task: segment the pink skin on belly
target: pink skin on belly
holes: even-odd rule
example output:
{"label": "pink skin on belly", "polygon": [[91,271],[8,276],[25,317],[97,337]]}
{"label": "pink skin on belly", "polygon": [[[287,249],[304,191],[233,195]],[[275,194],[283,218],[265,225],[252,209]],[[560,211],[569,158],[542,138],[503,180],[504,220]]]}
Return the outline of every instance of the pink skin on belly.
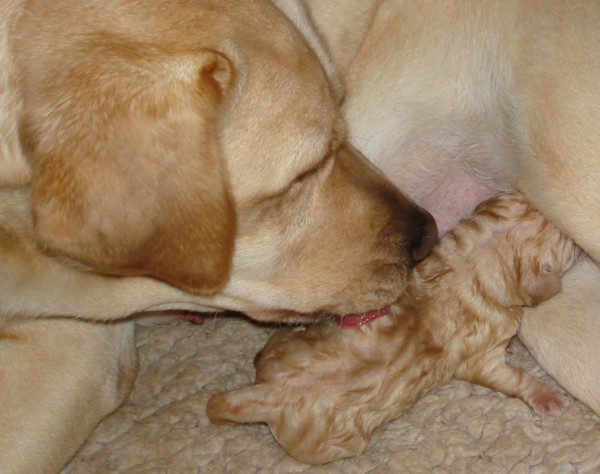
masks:
{"label": "pink skin on belly", "polygon": [[484,177],[488,174],[482,168],[478,173],[474,173],[469,165],[470,155],[456,144],[456,138],[449,137],[447,146],[440,146],[429,143],[425,140],[403,141],[401,145],[387,149],[366,149],[365,153],[374,163],[400,190],[433,215],[437,224],[440,238],[456,225],[458,221],[470,215],[477,205],[501,191],[510,191],[507,187]]}
{"label": "pink skin on belly", "polygon": [[459,220],[470,215],[476,206],[483,201],[498,193],[498,190],[475,178],[463,169],[454,169],[437,180],[436,185],[432,187],[427,187],[431,190],[425,194],[412,196],[416,203],[431,213],[436,220],[440,237],[457,224]]}
{"label": "pink skin on belly", "polygon": [[440,238],[463,218],[469,216],[477,205],[501,191],[501,187],[477,178],[460,163],[456,163],[454,157],[437,149],[423,149],[412,155],[398,159],[394,155],[390,155],[380,160],[375,160],[376,164],[391,181],[404,193],[414,200],[417,204],[431,213],[435,218]]}

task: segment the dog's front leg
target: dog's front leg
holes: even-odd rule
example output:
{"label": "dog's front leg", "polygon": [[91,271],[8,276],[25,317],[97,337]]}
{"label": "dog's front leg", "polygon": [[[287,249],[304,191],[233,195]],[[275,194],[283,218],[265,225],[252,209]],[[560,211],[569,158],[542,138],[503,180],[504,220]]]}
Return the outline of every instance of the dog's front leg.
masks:
{"label": "dog's front leg", "polygon": [[572,394],[600,415],[600,345],[598,339],[600,332],[600,269],[592,260],[584,260],[571,269],[563,278],[563,290],[556,296],[536,307],[526,310],[519,333],[520,338],[543,368]]}
{"label": "dog's front leg", "polygon": [[15,473],[56,473],[78,449],[98,423],[121,404],[130,392],[137,370],[137,356],[135,348],[133,323],[99,324],[68,319],[36,319],[17,322],[0,327],[0,472],[4,474]]}

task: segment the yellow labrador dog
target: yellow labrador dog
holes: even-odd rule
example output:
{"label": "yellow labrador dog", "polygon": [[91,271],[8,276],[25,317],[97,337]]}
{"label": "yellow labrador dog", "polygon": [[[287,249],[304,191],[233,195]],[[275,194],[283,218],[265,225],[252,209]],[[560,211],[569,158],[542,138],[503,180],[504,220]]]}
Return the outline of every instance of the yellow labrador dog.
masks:
{"label": "yellow labrador dog", "polygon": [[[352,142],[418,203],[434,214],[442,235],[481,201],[500,190],[520,190],[549,219],[573,238],[596,262],[600,262],[600,131],[600,34],[600,3],[596,1],[526,0],[468,1],[463,0],[307,0],[309,11],[347,85],[344,107]],[[580,263],[566,279],[563,293],[541,309],[527,312],[520,336],[539,361],[565,387],[600,414],[600,318],[597,313],[600,302],[600,273],[594,262]]]}
{"label": "yellow labrador dog", "polygon": [[260,320],[297,321],[327,313],[358,313],[386,307],[404,292],[408,269],[428,252],[438,238],[434,219],[401,193],[347,141],[346,128],[339,106],[343,88],[302,4],[290,1],[244,0],[165,0],[149,2],[130,0],[3,0],[0,9],[0,472],[54,472],[66,462],[101,418],[122,403],[135,377],[136,361],[131,322],[122,320],[135,313],[158,310],[241,310]]}

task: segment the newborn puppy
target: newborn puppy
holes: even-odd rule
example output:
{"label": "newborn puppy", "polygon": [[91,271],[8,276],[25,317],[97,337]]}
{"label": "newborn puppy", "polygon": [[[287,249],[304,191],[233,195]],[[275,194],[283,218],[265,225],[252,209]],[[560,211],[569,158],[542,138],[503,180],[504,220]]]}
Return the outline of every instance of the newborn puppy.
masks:
{"label": "newborn puppy", "polygon": [[279,443],[297,460],[316,465],[359,454],[366,446],[373,430],[405,412],[423,395],[454,377],[476,383],[524,400],[539,415],[557,415],[567,402],[565,397],[522,369],[506,364],[505,348],[517,331],[523,307],[536,305],[561,291],[561,274],[573,264],[581,251],[519,194],[504,194],[481,204],[472,217],[464,220],[443,238],[431,255],[413,270],[406,295],[391,308],[332,324],[301,330],[288,329],[276,332],[255,359],[256,386],[216,395],[208,401],[207,414],[214,423],[267,423]]}

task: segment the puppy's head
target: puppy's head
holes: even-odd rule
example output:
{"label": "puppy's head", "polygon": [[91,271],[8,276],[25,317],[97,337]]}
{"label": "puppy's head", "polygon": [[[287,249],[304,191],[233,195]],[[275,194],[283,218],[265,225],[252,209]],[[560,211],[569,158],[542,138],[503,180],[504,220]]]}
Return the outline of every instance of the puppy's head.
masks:
{"label": "puppy's head", "polygon": [[23,101],[20,135],[32,171],[31,200],[37,238],[49,251],[75,259],[105,273],[147,275],[206,297],[202,302],[244,311],[259,319],[293,319],[305,313],[363,311],[389,305],[404,290],[407,269],[433,245],[437,236],[433,220],[400,193],[356,151],[347,144],[337,89],[333,89],[321,62],[295,26],[270,2],[247,1],[183,3],[174,0],[150,4],[113,0],[103,3],[69,0],[50,2],[31,0],[15,27],[15,55]]}
{"label": "puppy's head", "polygon": [[[492,246],[492,249],[484,254],[477,253],[474,257],[482,267],[481,274],[495,273],[497,278],[503,278],[502,283],[498,283],[494,287],[507,289],[508,304],[535,306],[559,293],[562,289],[561,278],[564,272],[568,270],[581,254],[579,247],[549,221],[545,219],[537,209],[519,193],[498,196],[479,206],[471,220],[492,236],[484,247]],[[498,271],[492,271],[497,267]]]}
{"label": "puppy's head", "polygon": [[522,249],[522,255],[524,259],[519,269],[519,276],[520,282],[519,289],[526,306],[534,307],[556,295],[562,290],[561,276],[570,268],[581,254],[581,250],[571,240],[548,221],[543,220],[540,224],[540,231],[536,238],[526,243]]}

